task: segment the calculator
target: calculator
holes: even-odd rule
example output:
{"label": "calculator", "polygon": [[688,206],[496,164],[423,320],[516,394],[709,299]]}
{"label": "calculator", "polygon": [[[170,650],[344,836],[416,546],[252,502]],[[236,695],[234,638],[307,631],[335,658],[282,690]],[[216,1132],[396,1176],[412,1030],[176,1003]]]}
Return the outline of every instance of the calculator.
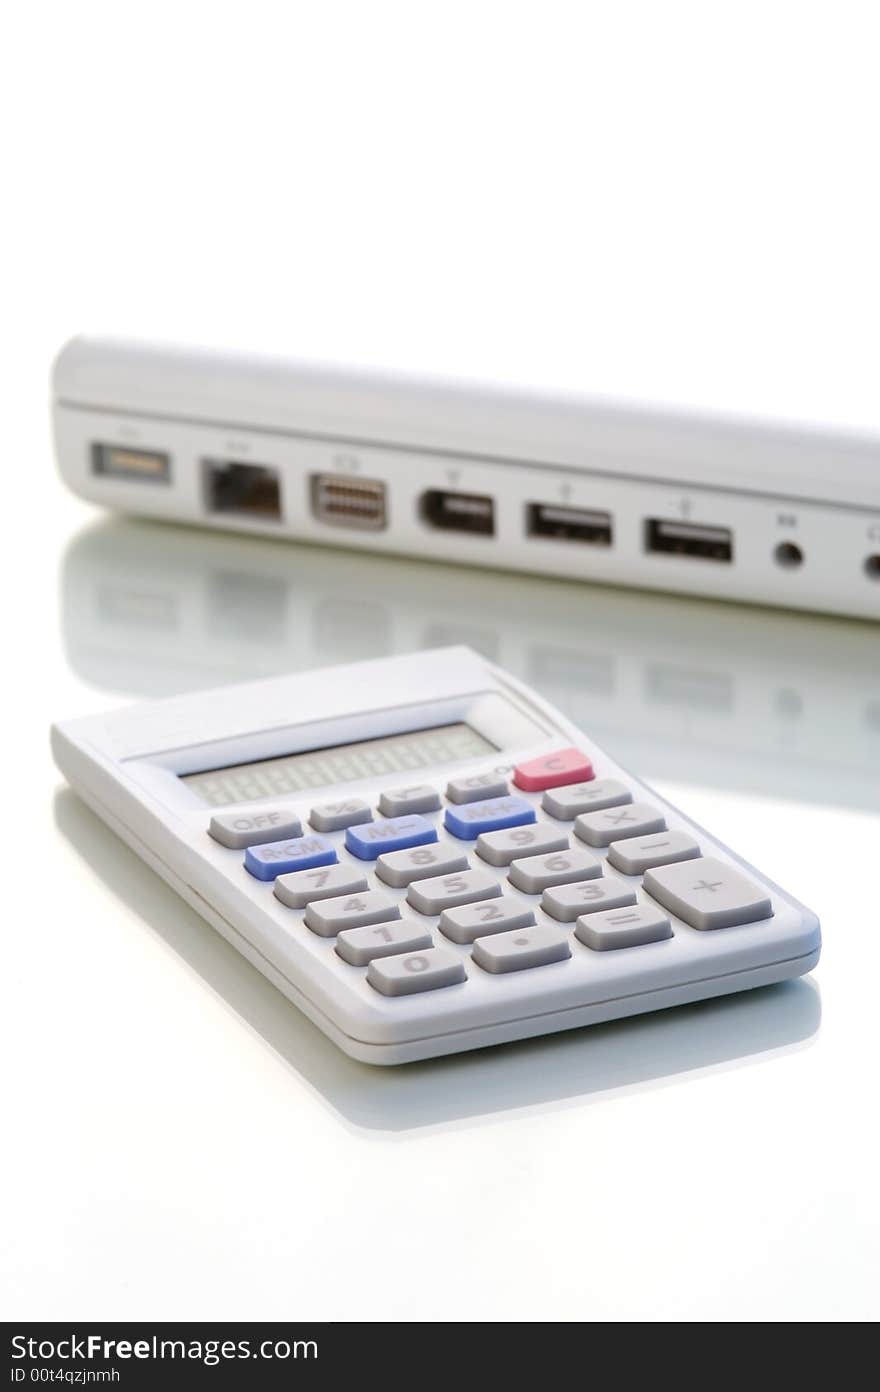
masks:
{"label": "calculator", "polygon": [[53,726],[55,762],[85,802],[225,938],[347,1054],[370,1063],[396,1064],[559,1031],[773,983],[808,972],[819,959],[820,933],[817,917],[617,763],[537,693],[465,647],[452,647],[313,671],[142,704]]}

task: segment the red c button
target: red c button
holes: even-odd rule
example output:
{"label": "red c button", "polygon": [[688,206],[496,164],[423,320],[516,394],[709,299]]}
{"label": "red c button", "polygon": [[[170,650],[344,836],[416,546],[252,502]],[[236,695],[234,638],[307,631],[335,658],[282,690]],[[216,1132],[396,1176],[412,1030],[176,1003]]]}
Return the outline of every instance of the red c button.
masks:
{"label": "red c button", "polygon": [[517,765],[514,770],[513,781],[516,786],[525,791],[536,791],[591,780],[595,777],[594,769],[588,757],[575,748],[566,748]]}

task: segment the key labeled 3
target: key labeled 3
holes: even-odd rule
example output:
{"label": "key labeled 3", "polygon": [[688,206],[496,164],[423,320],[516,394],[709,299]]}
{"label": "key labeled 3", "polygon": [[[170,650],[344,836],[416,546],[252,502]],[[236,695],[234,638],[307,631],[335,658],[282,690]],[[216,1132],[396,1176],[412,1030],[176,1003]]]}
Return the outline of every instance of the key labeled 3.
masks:
{"label": "key labeled 3", "polygon": [[547,914],[561,922],[572,922],[582,915],[636,904],[637,898],[635,890],[615,879],[604,878],[583,883],[565,885],[544,890],[540,906]]}

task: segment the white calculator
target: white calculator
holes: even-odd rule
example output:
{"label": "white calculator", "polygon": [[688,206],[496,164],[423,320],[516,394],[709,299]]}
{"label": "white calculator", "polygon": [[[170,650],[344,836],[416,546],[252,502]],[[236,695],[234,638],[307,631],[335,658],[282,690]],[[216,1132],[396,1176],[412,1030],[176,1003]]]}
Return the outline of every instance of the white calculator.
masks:
{"label": "white calculator", "polygon": [[810,971],[820,954],[818,918],[621,767],[536,693],[466,648],[456,647],[325,669],[143,704],[52,728],[56,763],[84,800],[190,904],[346,1053],[371,1063],[399,1063],[571,1028],[781,981]]}

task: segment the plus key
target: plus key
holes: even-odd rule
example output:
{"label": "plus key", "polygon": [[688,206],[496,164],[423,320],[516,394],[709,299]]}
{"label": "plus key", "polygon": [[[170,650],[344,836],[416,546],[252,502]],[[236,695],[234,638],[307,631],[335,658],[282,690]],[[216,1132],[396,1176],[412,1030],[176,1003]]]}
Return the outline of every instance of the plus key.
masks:
{"label": "plus key", "polygon": [[741,926],[773,917],[772,899],[762,887],[757,885],[735,867],[713,856],[699,860],[650,869],[644,876],[644,888],[653,898],[693,928],[703,931]]}
{"label": "plus key", "polygon": [[572,748],[565,748],[519,764],[514,768],[513,783],[522,790],[533,792],[571,784],[587,782],[595,777],[594,769],[589,758],[579,750]]}

